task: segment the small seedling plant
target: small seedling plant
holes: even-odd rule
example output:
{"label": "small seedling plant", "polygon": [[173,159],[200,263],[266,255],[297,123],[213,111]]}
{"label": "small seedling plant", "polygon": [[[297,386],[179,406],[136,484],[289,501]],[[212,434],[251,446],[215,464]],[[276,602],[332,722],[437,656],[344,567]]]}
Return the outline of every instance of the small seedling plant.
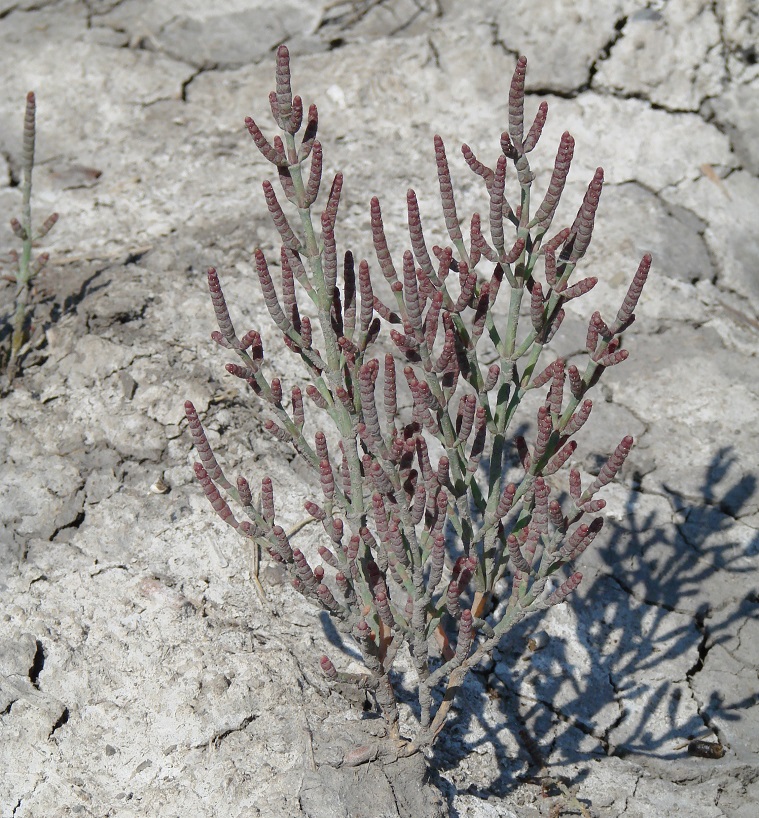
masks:
{"label": "small seedling plant", "polygon": [[[303,362],[305,380],[287,391],[266,360],[260,332],[236,333],[215,268],[206,275],[218,328],[211,337],[240,360],[226,365],[271,411],[264,427],[278,440],[291,445],[316,476],[322,494],[304,506],[325,532],[318,565],[310,561],[278,521],[272,479],[264,475],[257,498],[245,476],[228,479],[215,457],[193,404],[184,404],[198,459],[193,469],[207,497],[219,517],[287,568],[294,588],[330,613],[342,633],[356,641],[366,668],[362,674],[340,672],[340,662],[323,655],[319,663],[328,680],[353,684],[374,695],[386,722],[388,744],[396,758],[430,747],[440,732],[464,677],[524,618],[564,602],[583,579],[571,566],[602,529],[600,489],[614,479],[634,443],[629,435],[620,442],[594,480],[583,488],[580,471],[569,467],[578,435],[593,409],[588,394],[606,369],[628,358],[619,336],[631,325],[652,258],[644,255],[617,315],[608,323],[595,311],[588,322],[584,368],[554,357],[547,348],[563,322],[566,302],[584,295],[598,283],[594,276],[576,280],[575,271],[589,247],[603,182],[603,170],[596,170],[571,226],[551,230],[573,157],[574,141],[568,132],[562,135],[548,187],[533,208],[533,175],[528,157],[540,138],[548,108],[542,102],[529,129],[524,128],[526,58],[518,59],[508,95],[508,123],[494,167],[487,166],[464,144],[463,158],[487,189],[488,213],[472,215],[464,239],[443,139],[434,136],[434,154],[449,246],[428,246],[415,191],[407,191],[408,246],[399,261],[388,245],[379,200],[370,202],[371,234],[377,265],[337,249],[336,232],[343,177],[336,173],[319,216],[314,212],[322,181],[323,152],[317,137],[317,109],[292,94],[288,49],[282,45],[277,52],[276,87],[268,99],[280,134],[270,141],[252,118],[245,121],[255,145],[274,167],[293,216],[287,215],[271,181],[262,183],[266,204],[281,241],[277,285],[262,250],[255,250],[255,265],[265,305],[286,347]],[[392,668],[403,646],[410,654],[417,679],[418,719],[414,735],[401,735]],[[543,392],[530,441],[512,431],[525,395],[535,390]],[[331,433],[304,434],[307,402],[319,429],[331,424]],[[505,196],[506,178],[515,172],[518,189],[514,204]],[[344,762],[359,763],[377,755],[356,751]],[[510,458],[519,463],[517,479],[508,479]],[[551,488],[566,473],[566,494]],[[387,327],[391,343],[381,352],[381,335]],[[399,411],[401,386],[411,408]],[[508,588],[504,599],[495,600],[496,585]],[[300,308],[307,298],[313,320]]]}
{"label": "small seedling plant", "polygon": [[19,370],[29,336],[29,322],[31,314],[33,281],[49,261],[49,255],[43,252],[33,259],[33,247],[36,241],[45,236],[58,220],[58,213],[53,213],[47,218],[36,233],[33,229],[31,203],[32,177],[34,165],[36,130],[36,101],[34,92],[28,92],[26,99],[22,152],[22,179],[21,183],[22,203],[21,218],[11,218],[12,231],[22,242],[21,254],[12,250],[11,258],[16,268],[15,274],[2,276],[15,287],[14,308],[11,323],[11,340],[5,367],[8,384],[12,383]]}

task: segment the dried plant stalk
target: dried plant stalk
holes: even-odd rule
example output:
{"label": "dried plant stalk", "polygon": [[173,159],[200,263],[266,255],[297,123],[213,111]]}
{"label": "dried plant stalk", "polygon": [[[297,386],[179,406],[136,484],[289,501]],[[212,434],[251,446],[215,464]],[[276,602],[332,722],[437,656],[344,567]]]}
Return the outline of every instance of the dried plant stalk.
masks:
{"label": "dried plant stalk", "polygon": [[[214,457],[193,405],[185,406],[200,461],[194,470],[218,516],[287,567],[295,588],[332,614],[340,630],[358,643],[367,671],[360,678],[342,673],[328,656],[319,661],[327,679],[353,683],[375,694],[396,753],[407,755],[429,746],[439,734],[463,677],[524,617],[565,601],[583,577],[570,566],[601,530],[603,501],[594,495],[617,475],[634,441],[624,438],[592,484],[583,492],[579,472],[568,471],[569,502],[562,508],[546,478],[565,469],[593,405],[586,395],[605,369],[625,360],[619,333],[630,325],[652,260],[646,254],[611,327],[595,312],[588,328],[588,357],[583,370],[560,359],[544,363],[546,347],[562,323],[564,301],[585,295],[598,281],[592,277],[568,283],[590,242],[604,174],[597,169],[572,226],[547,239],[572,160],[574,140],[563,135],[549,186],[534,216],[530,216],[533,175],[526,155],[538,142],[548,110],[544,102],[524,136],[524,57],[518,61],[509,95],[509,130],[501,135],[501,153],[494,170],[481,163],[467,145],[462,148],[467,164],[484,180],[489,198],[489,242],[482,236],[480,214],[473,214],[468,244],[461,233],[443,139],[436,135],[434,145],[444,219],[453,247],[427,247],[414,191],[407,196],[409,245],[398,267],[389,250],[378,199],[371,199],[371,232],[379,269],[393,293],[394,304],[385,304],[374,291],[369,263],[337,254],[335,231],[343,179],[336,175],[319,219],[312,210],[321,185],[322,147],[315,139],[318,115],[312,105],[300,146],[295,139],[302,123],[303,101],[291,95],[288,49],[282,45],[277,52],[277,88],[269,100],[282,135],[270,143],[250,117],[245,123],[261,153],[277,168],[284,195],[298,213],[299,236],[267,183],[263,184],[267,205],[282,240],[280,293],[260,249],[254,255],[265,304],[287,347],[302,360],[307,378],[305,393],[339,433],[339,445],[331,450],[322,431],[311,441],[305,437],[302,389],[295,386],[288,410],[279,378],[266,375],[260,334],[236,335],[215,269],[207,277],[219,329],[212,337],[242,360],[226,369],[246,382],[272,411],[265,427],[279,440],[290,443],[318,477],[322,498],[305,503],[308,514],[324,528],[323,565],[312,566],[278,523],[271,479],[264,478],[257,504],[244,477],[231,484]],[[395,695],[389,674],[400,647],[407,645],[418,677],[419,722],[415,736],[401,737]],[[511,439],[510,428],[525,393],[546,388],[534,440]],[[323,345],[315,349],[310,321],[301,315],[297,300],[306,294],[317,312]],[[504,195],[508,163],[515,166],[520,204],[513,210]],[[383,322],[388,323],[396,354],[372,357]],[[397,394],[399,377],[407,384],[413,404],[409,417],[400,417]],[[512,591],[508,600],[494,608],[494,588],[508,574]],[[518,478],[506,481],[509,452],[515,450],[522,465]],[[508,304],[506,321],[496,320],[494,306],[503,286]],[[238,521],[222,493],[238,503],[247,520]],[[435,707],[431,690],[443,686],[442,702]],[[520,321],[524,301],[530,321]]]}

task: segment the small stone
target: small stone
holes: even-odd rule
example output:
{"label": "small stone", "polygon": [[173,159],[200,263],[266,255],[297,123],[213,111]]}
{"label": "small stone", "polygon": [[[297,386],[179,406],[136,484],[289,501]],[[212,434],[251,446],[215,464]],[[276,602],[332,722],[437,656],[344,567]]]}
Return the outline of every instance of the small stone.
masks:
{"label": "small stone", "polygon": [[158,478],[150,487],[150,492],[154,494],[165,494],[169,492],[170,488],[163,480],[162,478]]}
{"label": "small stone", "polygon": [[137,382],[130,374],[125,371],[121,371],[119,374],[119,379],[124,397],[128,400],[132,400],[133,397],[137,388]]}

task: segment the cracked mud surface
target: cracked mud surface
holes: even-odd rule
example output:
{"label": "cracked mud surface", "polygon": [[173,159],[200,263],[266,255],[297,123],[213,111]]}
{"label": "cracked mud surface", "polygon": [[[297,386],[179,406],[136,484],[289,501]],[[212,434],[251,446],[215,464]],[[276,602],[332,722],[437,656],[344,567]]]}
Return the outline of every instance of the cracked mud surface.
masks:
{"label": "cracked mud surface", "polygon": [[[405,188],[416,188],[430,241],[443,240],[431,141],[440,132],[449,146],[460,213],[482,208],[482,193],[454,151],[462,140],[489,154],[504,126],[507,84],[516,54],[528,54],[529,107],[546,97],[551,110],[535,163],[538,191],[547,184],[559,135],[568,128],[578,142],[559,220],[570,219],[595,166],[604,165],[607,181],[586,266],[601,282],[564,321],[561,354],[579,356],[590,312],[616,312],[641,253],[654,252],[654,273],[625,341],[631,359],[608,372],[577,455],[578,466],[593,474],[625,433],[638,441],[621,478],[605,489],[609,524],[580,564],[586,579],[570,604],[552,609],[538,627],[551,637],[541,651],[528,650],[531,623],[512,632],[490,665],[470,678],[430,760],[430,791],[439,791],[453,817],[540,816],[563,804],[559,780],[596,816],[754,817],[759,796],[759,531],[758,457],[759,197],[757,10],[752,3],[696,0],[593,3],[410,0],[177,2],[21,2],[0,2],[0,211],[0,249],[15,246],[7,220],[19,209],[20,140],[24,93],[33,88],[39,101],[34,213],[58,210],[63,218],[44,241],[52,260],[41,284],[37,319],[46,331],[14,390],[0,401],[0,767],[0,816],[325,815],[405,815],[423,808],[403,789],[404,773],[330,768],[330,736],[370,733],[376,724],[323,681],[316,659],[337,636],[269,565],[262,571],[269,601],[264,607],[250,582],[251,555],[213,515],[191,477],[192,456],[181,407],[189,397],[205,417],[213,444],[233,473],[273,477],[287,523],[299,522],[312,479],[264,429],[261,413],[222,370],[225,359],[207,338],[214,326],[201,271],[211,263],[224,273],[227,296],[241,322],[275,338],[252,274],[251,249],[277,250],[259,184],[271,175],[241,124],[249,113],[265,123],[274,47],[285,40],[291,49],[296,91],[318,104],[327,171],[346,173],[339,242],[369,257],[367,199],[380,195],[390,243],[403,250]],[[691,739],[719,741],[727,751],[721,760],[688,755]],[[302,547],[314,550],[318,537],[306,528]],[[164,495],[150,491],[159,478],[170,488]],[[0,289],[3,316],[12,295]],[[283,357],[286,378],[299,371]]]}

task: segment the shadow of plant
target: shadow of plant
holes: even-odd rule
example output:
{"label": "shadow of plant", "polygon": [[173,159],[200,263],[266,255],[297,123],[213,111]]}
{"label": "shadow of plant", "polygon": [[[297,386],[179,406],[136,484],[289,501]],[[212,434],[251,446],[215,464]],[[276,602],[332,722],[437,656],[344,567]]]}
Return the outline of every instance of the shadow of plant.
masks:
{"label": "shadow of plant", "polygon": [[[579,783],[587,772],[561,769],[607,755],[634,756],[648,765],[687,759],[686,744],[695,737],[728,741],[714,721],[735,722],[754,701],[751,696],[728,701],[719,689],[695,691],[693,682],[703,668],[708,650],[730,641],[744,622],[756,613],[756,591],[742,590],[741,578],[756,570],[759,532],[735,529],[735,519],[757,490],[755,477],[742,478],[731,486],[723,486],[736,456],[727,448],[716,452],[703,482],[700,503],[670,492],[668,498],[630,490],[623,519],[608,522],[603,538],[581,558],[586,580],[568,604],[550,610],[542,623],[529,618],[511,632],[499,650],[493,672],[473,674],[456,712],[435,746],[431,766],[439,770],[452,770],[463,758],[491,743],[499,761],[499,779],[469,789],[484,796],[507,793],[517,779],[538,771],[550,775],[553,768]],[[545,647],[532,653],[526,646],[536,627],[549,635]],[[499,702],[497,717],[489,700]],[[513,739],[521,733],[516,750]]]}

